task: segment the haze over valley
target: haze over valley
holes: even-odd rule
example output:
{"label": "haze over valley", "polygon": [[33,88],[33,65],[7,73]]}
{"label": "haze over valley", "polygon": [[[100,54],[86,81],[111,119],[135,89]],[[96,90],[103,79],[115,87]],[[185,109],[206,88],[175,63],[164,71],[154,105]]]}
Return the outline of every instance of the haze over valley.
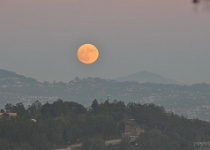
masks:
{"label": "haze over valley", "polygon": [[[80,103],[87,108],[89,107],[94,99],[96,99],[100,102],[103,102],[108,99],[111,101],[117,100],[119,101],[123,101],[126,103],[132,102],[144,104],[147,103],[153,103],[160,106],[164,106],[167,111],[171,111],[180,115],[186,116],[190,118],[197,118],[205,120],[210,120],[209,116],[210,112],[210,84],[202,83],[191,85],[186,85],[154,83],[149,83],[149,79],[146,83],[141,83],[133,81],[126,81],[120,82],[110,79],[92,78],[90,77],[81,79],[77,77],[67,83],[61,82],[40,82],[35,79],[16,74],[16,73],[4,70],[0,70],[0,97],[1,99],[0,104],[2,109],[6,103],[13,103],[22,102],[26,106],[31,105],[34,101],[39,100],[42,104],[47,102],[51,103],[59,99],[67,101],[74,101]],[[155,79],[155,77],[159,78],[161,76],[153,74]]]}

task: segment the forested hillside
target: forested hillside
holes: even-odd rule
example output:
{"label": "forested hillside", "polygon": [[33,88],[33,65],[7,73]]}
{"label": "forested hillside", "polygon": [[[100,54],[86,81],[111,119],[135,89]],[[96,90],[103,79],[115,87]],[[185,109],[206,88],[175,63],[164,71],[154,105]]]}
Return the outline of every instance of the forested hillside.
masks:
{"label": "forested hillside", "polygon": [[[111,104],[108,100],[103,103],[100,103],[96,100],[93,101],[90,108],[86,108],[82,105],[75,102],[67,102],[60,99],[51,104],[49,103],[42,104],[38,101],[36,101],[26,109],[22,103],[18,103],[15,105],[9,104],[5,105],[5,110],[1,109],[2,114],[0,120],[0,149],[14,149],[18,150],[39,149],[54,149],[68,146],[77,143],[83,143],[83,145],[80,149],[89,150],[107,150],[155,150],[159,149],[164,150],[192,150],[194,141],[210,141],[210,123],[196,119],[188,119],[182,116],[179,116],[171,112],[166,112],[164,108],[153,104],[147,104],[129,103],[126,105],[121,101],[113,101]],[[145,132],[141,134],[131,144],[128,136],[121,136],[125,135],[126,129],[129,126],[128,121],[130,120],[134,121]],[[122,139],[121,143],[116,146],[105,146],[105,140],[110,140],[113,139]],[[17,113],[17,117],[12,117],[9,113]],[[131,124],[129,128],[132,128]]]}

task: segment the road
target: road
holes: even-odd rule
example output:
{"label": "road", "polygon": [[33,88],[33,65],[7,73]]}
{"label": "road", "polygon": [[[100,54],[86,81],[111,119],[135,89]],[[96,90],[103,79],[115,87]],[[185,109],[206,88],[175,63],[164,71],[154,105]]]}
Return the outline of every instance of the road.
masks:
{"label": "road", "polygon": [[[139,133],[144,133],[144,130],[142,129],[137,125],[135,128],[136,131],[135,136],[134,134],[130,140],[130,142],[134,142],[138,136],[141,134]],[[115,139],[113,140],[109,140],[105,141],[105,144],[106,146],[111,145],[116,145],[120,144],[121,140],[122,139]],[[66,148],[60,149],[55,149],[58,150],[72,150],[74,148],[81,147],[82,145],[82,143],[78,144],[74,144]]]}
{"label": "road", "polygon": [[111,140],[105,141],[105,144],[106,146],[111,145],[116,145],[120,144],[121,140],[122,139],[113,139],[115,140]]}
{"label": "road", "polygon": [[[106,146],[111,145],[118,145],[121,141],[121,139],[115,139],[113,140],[109,140],[105,141],[105,144]],[[82,145],[82,143],[78,144],[74,144],[66,148],[58,149],[55,150],[72,150],[74,148],[81,147]]]}
{"label": "road", "polygon": [[74,148],[81,147],[82,145],[82,143],[78,144],[74,144],[66,148],[58,149],[55,150],[72,150]]}

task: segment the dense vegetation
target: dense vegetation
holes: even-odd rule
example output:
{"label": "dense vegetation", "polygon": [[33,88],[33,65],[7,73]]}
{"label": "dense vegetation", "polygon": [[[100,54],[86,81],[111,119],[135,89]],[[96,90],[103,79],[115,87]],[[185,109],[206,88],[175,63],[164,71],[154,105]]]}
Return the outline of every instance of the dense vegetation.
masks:
{"label": "dense vegetation", "polygon": [[[108,100],[99,104],[96,99],[93,101],[91,107],[87,109],[75,102],[65,102],[60,99],[51,104],[47,103],[43,105],[38,101],[36,101],[26,109],[22,103],[17,103],[16,105],[8,104],[5,105],[5,109],[0,111],[4,114],[0,117],[0,149],[18,149],[22,150],[27,149],[52,149],[66,146],[77,143],[83,143],[83,147],[79,149],[92,150],[138,150],[155,150],[159,149],[164,150],[192,150],[194,141],[210,141],[210,123],[196,119],[188,119],[182,116],[179,116],[170,112],[166,112],[163,107],[160,107],[153,104],[142,104],[130,103],[125,106],[124,102],[114,100],[111,104]],[[130,143],[128,138],[124,138],[118,146],[105,146],[104,141],[106,140],[117,139],[121,138],[121,134],[125,131],[126,121],[130,118],[135,119],[135,121],[145,132],[140,134],[134,143],[138,143],[138,145],[134,145]],[[18,114],[17,117],[12,117],[8,115],[8,112],[14,112]]]}

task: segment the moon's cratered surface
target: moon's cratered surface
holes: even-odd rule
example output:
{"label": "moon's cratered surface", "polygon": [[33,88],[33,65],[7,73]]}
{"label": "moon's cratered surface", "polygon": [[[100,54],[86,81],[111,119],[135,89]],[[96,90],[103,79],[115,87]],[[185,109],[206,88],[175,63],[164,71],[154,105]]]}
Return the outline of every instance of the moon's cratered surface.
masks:
{"label": "moon's cratered surface", "polygon": [[98,59],[99,53],[98,49],[93,45],[91,44],[85,44],[81,46],[80,46],[77,52],[77,56],[80,61],[85,64],[91,64],[93,63]]}

